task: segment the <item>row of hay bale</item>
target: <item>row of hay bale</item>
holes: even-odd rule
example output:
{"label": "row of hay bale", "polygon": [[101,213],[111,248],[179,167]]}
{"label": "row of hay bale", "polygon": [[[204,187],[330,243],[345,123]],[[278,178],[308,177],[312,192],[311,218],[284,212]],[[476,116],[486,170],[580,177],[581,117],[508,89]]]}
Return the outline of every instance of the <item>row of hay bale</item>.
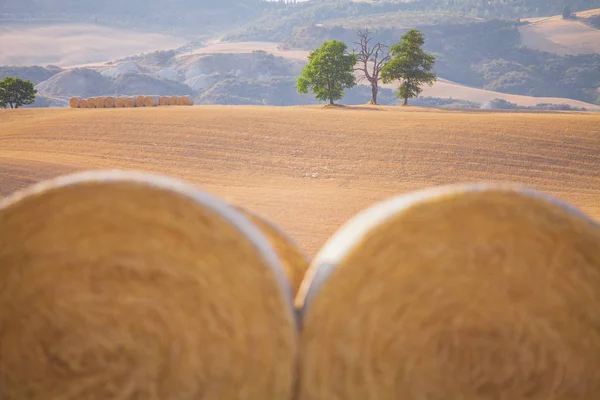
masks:
{"label": "row of hay bale", "polygon": [[85,99],[78,97],[72,97],[69,102],[70,108],[122,108],[145,107],[168,106],[190,106],[194,105],[194,99],[190,96],[147,96],[140,95],[138,96],[132,96],[116,97],[108,96],[92,97]]}
{"label": "row of hay bale", "polygon": [[486,400],[501,399],[596,399],[600,390],[600,224],[557,198],[515,186],[479,184],[442,187],[392,198],[361,212],[332,236],[310,264],[290,237],[268,219],[172,178],[122,171],[88,171],[38,184],[0,202],[0,350],[0,399],[59,398],[75,393],[83,399],[137,398],[218,399],[450,399]]}

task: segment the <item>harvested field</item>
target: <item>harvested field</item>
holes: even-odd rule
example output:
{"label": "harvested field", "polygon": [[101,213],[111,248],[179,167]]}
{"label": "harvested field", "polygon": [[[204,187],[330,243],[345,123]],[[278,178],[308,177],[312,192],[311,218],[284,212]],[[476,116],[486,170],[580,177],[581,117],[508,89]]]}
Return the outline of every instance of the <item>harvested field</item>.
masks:
{"label": "harvested field", "polygon": [[377,201],[408,191],[448,183],[488,181],[520,183],[558,196],[573,203],[596,218],[600,218],[600,114],[584,113],[532,113],[438,111],[433,109],[380,107],[351,107],[324,109],[320,106],[304,107],[262,107],[199,106],[131,109],[21,109],[0,111],[0,196],[37,181],[76,170],[103,168],[135,169],[166,174],[192,182],[228,201],[253,209],[282,227],[312,256],[332,233],[354,214]]}

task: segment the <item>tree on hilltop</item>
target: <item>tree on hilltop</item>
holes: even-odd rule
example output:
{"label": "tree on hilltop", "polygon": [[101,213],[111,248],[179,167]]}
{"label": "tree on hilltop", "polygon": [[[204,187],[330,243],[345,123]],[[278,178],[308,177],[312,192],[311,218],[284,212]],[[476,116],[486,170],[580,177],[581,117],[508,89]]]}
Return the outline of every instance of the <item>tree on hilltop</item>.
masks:
{"label": "tree on hilltop", "polygon": [[378,84],[380,78],[380,74],[383,66],[391,59],[389,47],[379,42],[372,44],[372,38],[367,28],[357,32],[360,41],[354,43],[359,46],[357,57],[357,64],[353,70],[359,71],[363,74],[359,77],[359,83],[362,79],[366,79],[371,84],[371,104],[377,104]]}
{"label": "tree on hilltop", "polygon": [[24,105],[32,104],[35,100],[35,96],[37,92],[34,88],[33,83],[28,80],[22,80],[17,77],[7,77],[2,81],[0,81],[0,108],[18,108]]}
{"label": "tree on hilltop", "polygon": [[315,50],[311,51],[308,57],[308,63],[303,69],[296,85],[299,93],[306,94],[310,89],[319,101],[329,100],[329,104],[334,104],[334,101],[340,99],[344,96],[344,89],[354,87],[356,84],[353,72],[353,68],[357,61],[357,57],[355,53],[349,54],[346,52],[347,48],[346,44],[338,40],[330,40],[322,43],[320,47]]}
{"label": "tree on hilltop", "polygon": [[435,57],[425,52],[422,48],[424,44],[424,38],[422,33],[415,29],[411,29],[401,37],[401,41],[390,48],[392,59],[383,66],[381,73],[381,78],[384,83],[390,83],[399,79],[401,83],[396,94],[397,97],[404,99],[403,105],[407,105],[409,98],[417,97],[422,91],[421,85],[425,84],[432,85],[436,80],[436,74],[432,71],[435,61]]}

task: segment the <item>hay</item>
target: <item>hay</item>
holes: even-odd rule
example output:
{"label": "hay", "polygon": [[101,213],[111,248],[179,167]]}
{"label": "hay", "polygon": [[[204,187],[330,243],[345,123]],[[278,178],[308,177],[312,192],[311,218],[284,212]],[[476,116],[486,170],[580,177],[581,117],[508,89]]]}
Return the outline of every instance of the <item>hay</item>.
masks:
{"label": "hay", "polygon": [[136,106],[136,102],[134,98],[130,97],[126,97],[123,99],[124,105],[124,107],[129,108],[137,107]]}
{"label": "hay", "polygon": [[97,97],[96,100],[96,108],[104,108],[105,106],[105,98],[103,97]]}
{"label": "hay", "polygon": [[80,102],[82,100],[78,97],[71,97],[69,101],[69,104],[70,108],[79,108],[80,106]]}
{"label": "hay", "polygon": [[296,330],[292,307],[292,294],[286,288],[282,268],[264,236],[239,213],[219,200],[177,181],[149,175],[120,172],[95,171],[75,175],[44,183],[0,203],[0,328],[0,397],[4,400],[35,399],[282,399],[291,398],[296,350]]}
{"label": "hay", "polygon": [[135,98],[135,107],[144,107],[145,97],[140,95],[136,97]]}
{"label": "hay", "polygon": [[88,108],[88,104],[86,99],[81,99],[79,102],[79,108]]}
{"label": "hay", "polygon": [[114,108],[115,106],[115,98],[113,97],[106,97],[104,100],[104,107],[107,108]]}
{"label": "hay", "polygon": [[170,97],[166,96],[161,96],[159,101],[159,105],[162,106],[169,106],[170,104]]}
{"label": "hay", "polygon": [[194,103],[194,99],[190,96],[181,96],[179,99],[179,104],[183,106],[192,106]]}
{"label": "hay", "polygon": [[88,98],[87,101],[87,108],[96,108],[96,99],[94,98]]}
{"label": "hay", "polygon": [[237,210],[241,212],[247,217],[258,227],[267,238],[281,260],[285,272],[295,295],[298,290],[309,265],[309,260],[303,253],[293,239],[289,236],[277,225],[263,216],[249,209],[240,206],[236,206]]}
{"label": "hay", "polygon": [[180,104],[180,100],[179,96],[171,96],[170,99],[170,105],[175,106],[181,105]]}
{"label": "hay", "polygon": [[144,107],[154,107],[159,105],[159,102],[160,96],[145,96],[144,99]]}
{"label": "hay", "polygon": [[125,107],[124,100],[122,97],[119,97],[115,98],[115,106],[116,108],[120,108]]}
{"label": "hay", "polygon": [[363,213],[348,224],[329,241],[317,256],[301,288],[300,295],[304,296],[304,315],[301,348],[299,398],[304,400],[319,399],[458,399],[473,400],[514,399],[542,400],[553,399],[597,399],[600,388],[600,227],[582,214],[538,193],[499,186],[454,187],[418,193],[410,197],[391,200]]}

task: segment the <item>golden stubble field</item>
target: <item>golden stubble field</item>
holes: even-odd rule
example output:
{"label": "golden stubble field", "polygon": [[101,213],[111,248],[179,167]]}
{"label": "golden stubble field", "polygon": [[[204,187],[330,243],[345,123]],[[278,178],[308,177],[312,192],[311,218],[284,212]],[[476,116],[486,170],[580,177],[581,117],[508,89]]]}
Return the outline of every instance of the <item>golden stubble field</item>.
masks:
{"label": "golden stubble field", "polygon": [[116,168],[140,170],[165,174],[184,179],[227,200],[254,209],[280,225],[294,237],[309,255],[313,255],[334,231],[354,214],[377,201],[412,190],[444,184],[463,182],[515,182],[556,195],[575,204],[592,216],[600,219],[600,114],[582,113],[530,113],[441,111],[430,109],[382,107],[351,107],[325,110],[322,106],[277,108],[272,107],[202,106],[186,108],[109,109],[34,109],[0,111],[0,196],[37,181],[70,172],[87,169]]}

